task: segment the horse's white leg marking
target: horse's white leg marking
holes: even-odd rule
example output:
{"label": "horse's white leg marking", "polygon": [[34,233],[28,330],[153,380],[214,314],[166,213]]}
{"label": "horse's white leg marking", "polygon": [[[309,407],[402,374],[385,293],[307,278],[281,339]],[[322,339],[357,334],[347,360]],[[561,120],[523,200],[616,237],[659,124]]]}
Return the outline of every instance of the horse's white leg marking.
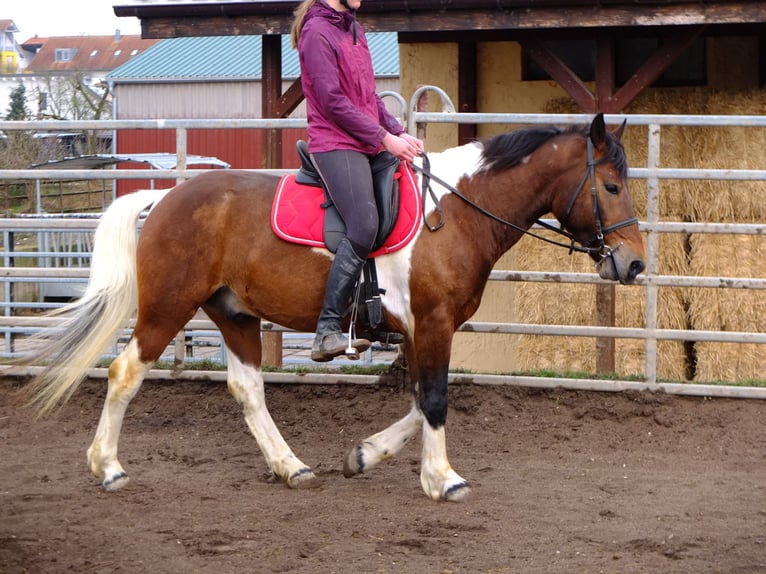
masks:
{"label": "horse's white leg marking", "polygon": [[227,381],[229,390],[243,408],[245,420],[257,443],[272,473],[293,488],[304,482],[316,478],[312,470],[295,456],[277,428],[266,407],[263,376],[260,369],[243,363],[239,359],[234,353],[228,352],[228,374]]}
{"label": "horse's white leg marking", "polygon": [[139,359],[139,351],[137,342],[134,338],[109,367],[108,391],[94,440],[87,452],[88,465],[92,473],[102,480],[102,485],[105,490],[116,490],[126,485],[129,479],[117,458],[119,436],[125,412],[129,403],[139,389],[146,371],[150,365],[141,363]]}
{"label": "horse's white leg marking", "polygon": [[409,413],[403,418],[396,422],[386,429],[369,437],[350,450],[344,462],[344,476],[349,477],[374,468],[377,464],[396,455],[419,430],[423,421],[423,415],[414,404]]}
{"label": "horse's white leg marking", "polygon": [[444,425],[437,429],[432,428],[427,422],[423,427],[423,443],[421,467],[421,485],[426,494],[435,501],[444,499],[454,501],[462,500],[470,491],[469,484],[453,470],[447,458],[446,449],[446,437]]}

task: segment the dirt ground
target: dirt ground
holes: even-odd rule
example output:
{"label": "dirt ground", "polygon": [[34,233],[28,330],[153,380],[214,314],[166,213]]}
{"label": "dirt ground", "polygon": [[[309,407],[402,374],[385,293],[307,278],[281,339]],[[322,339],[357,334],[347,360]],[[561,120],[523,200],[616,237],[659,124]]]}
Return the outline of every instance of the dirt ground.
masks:
{"label": "dirt ground", "polygon": [[407,413],[410,395],[397,385],[363,386],[270,385],[266,389],[272,415],[296,453],[318,473],[318,487],[296,491],[269,480],[261,454],[223,383],[147,381],[130,408],[124,424],[119,453],[132,481],[123,491],[104,493],[85,467],[85,452],[93,436],[105,392],[105,381],[86,381],[68,405],[52,417],[37,421],[11,399],[17,380],[0,378],[0,573],[227,573],[256,572],[338,573],[745,573],[766,572],[766,409],[764,401],[681,398],[658,393],[595,393],[454,385],[450,390],[448,445],[452,466],[473,484],[473,493],[464,503],[435,503],[424,497],[418,478],[419,440],[407,446],[400,456],[357,478],[342,477],[342,457],[357,442]]}

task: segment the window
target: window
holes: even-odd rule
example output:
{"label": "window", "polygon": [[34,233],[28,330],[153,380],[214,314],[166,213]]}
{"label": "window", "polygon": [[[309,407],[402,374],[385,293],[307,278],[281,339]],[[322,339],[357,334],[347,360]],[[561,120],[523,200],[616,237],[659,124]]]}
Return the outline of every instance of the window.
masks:
{"label": "window", "polygon": [[[546,47],[583,81],[593,81],[595,77],[595,64],[596,42],[588,40],[567,40],[546,43]],[[534,61],[525,50],[522,56],[522,79],[526,81],[545,80],[551,79],[547,72]]]}
{"label": "window", "polygon": [[[652,85],[656,87],[703,86],[707,83],[705,42],[704,38],[697,38],[661,75]],[[616,63],[615,80],[618,86],[627,82],[643,62],[662,46],[663,40],[655,38],[629,38],[621,41],[617,44],[615,58]]]}
{"label": "window", "polygon": [[38,108],[40,113],[47,111],[48,107],[48,94],[44,92],[39,92],[38,99]]}
{"label": "window", "polygon": [[69,48],[60,48],[55,50],[54,59],[55,62],[70,62],[74,58],[77,53],[77,49]]}
{"label": "window", "polygon": [[122,50],[121,49],[117,49],[112,56],[117,57],[122,53]]}
{"label": "window", "polygon": [[95,57],[98,53],[98,49],[94,49],[90,54],[91,59],[92,58]]}
{"label": "window", "polygon": [[[705,39],[697,38],[661,75],[651,86],[658,87],[705,85],[707,81]],[[615,53],[615,82],[618,87],[625,84],[658,48],[662,46],[663,38],[624,38],[616,42]],[[547,48],[576,74],[582,81],[595,81],[596,42],[589,40],[570,40],[545,43]],[[524,51],[522,55],[522,79],[526,81],[551,80],[550,76]]]}

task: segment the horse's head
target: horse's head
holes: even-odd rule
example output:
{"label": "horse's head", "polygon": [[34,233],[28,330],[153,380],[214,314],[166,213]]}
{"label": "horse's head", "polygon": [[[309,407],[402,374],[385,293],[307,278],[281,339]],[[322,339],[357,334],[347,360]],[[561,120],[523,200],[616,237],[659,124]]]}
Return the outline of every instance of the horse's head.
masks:
{"label": "horse's head", "polygon": [[573,190],[562,192],[554,203],[553,210],[562,225],[573,235],[574,239],[583,245],[594,260],[600,277],[604,279],[630,283],[645,269],[645,251],[627,186],[627,161],[620,141],[625,123],[612,133],[606,129],[603,114],[598,114],[591,123],[590,128],[573,142],[583,149],[576,154],[581,159],[572,165],[579,173],[575,176],[578,183]]}

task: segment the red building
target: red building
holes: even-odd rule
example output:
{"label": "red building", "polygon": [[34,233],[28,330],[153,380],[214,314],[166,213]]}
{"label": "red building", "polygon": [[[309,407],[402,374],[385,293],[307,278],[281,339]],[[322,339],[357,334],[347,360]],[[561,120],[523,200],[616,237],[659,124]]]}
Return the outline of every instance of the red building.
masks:
{"label": "red building", "polygon": [[[260,36],[226,36],[176,38],[163,40],[144,53],[109,74],[106,79],[113,86],[115,119],[249,119],[262,117],[263,106],[261,85],[262,40]],[[264,167],[264,129],[189,129],[187,135],[187,153],[220,158],[235,168],[253,169]],[[368,34],[380,91],[398,90],[399,58],[396,33]],[[176,152],[176,130],[165,130],[121,130],[116,136],[116,152],[122,154],[168,152]],[[299,164],[294,142],[306,137],[305,129],[285,129],[281,132],[281,167],[297,168]],[[300,75],[297,52],[290,47],[288,36],[282,36],[282,77],[284,91]],[[147,181],[121,180],[118,187],[118,195],[147,186]],[[305,108],[303,103],[289,115],[293,118],[305,117]],[[401,115],[402,110],[391,108],[394,114]]]}

